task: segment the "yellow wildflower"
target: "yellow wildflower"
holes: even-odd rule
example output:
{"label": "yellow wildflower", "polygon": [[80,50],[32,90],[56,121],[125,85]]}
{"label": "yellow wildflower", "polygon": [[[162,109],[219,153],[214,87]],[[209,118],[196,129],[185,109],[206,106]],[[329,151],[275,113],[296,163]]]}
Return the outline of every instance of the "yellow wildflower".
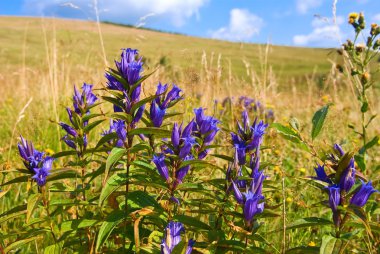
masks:
{"label": "yellow wildflower", "polygon": [[313,247],[317,246],[316,245],[314,241],[310,241],[308,244],[308,246]]}
{"label": "yellow wildflower", "polygon": [[291,197],[287,197],[286,200],[286,202],[290,203],[294,201],[293,200]]}
{"label": "yellow wildflower", "polygon": [[48,155],[53,155],[54,154],[54,150],[53,150],[49,148],[47,148],[46,150],[45,148],[45,153]]}

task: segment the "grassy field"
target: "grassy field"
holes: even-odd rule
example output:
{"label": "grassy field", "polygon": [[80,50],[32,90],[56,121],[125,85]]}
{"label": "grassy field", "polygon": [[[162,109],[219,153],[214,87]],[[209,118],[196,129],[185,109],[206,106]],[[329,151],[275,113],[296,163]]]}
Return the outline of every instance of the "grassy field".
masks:
{"label": "grassy field", "polygon": [[[62,110],[62,103],[66,102],[74,84],[79,85],[84,82],[92,83],[97,87],[104,85],[103,72],[119,54],[122,47],[138,48],[145,58],[145,71],[157,70],[150,81],[154,86],[157,81],[179,84],[190,97],[205,94],[219,100],[239,90],[237,97],[248,92],[251,97],[262,98],[266,90],[274,92],[272,100],[281,105],[290,103],[276,100],[289,92],[295,100],[291,104],[296,108],[301,98],[296,98],[299,91],[310,91],[316,88],[320,96],[325,95],[326,81],[331,69],[331,64],[328,59],[336,60],[334,50],[233,43],[151,31],[101,23],[101,33],[104,46],[104,55],[97,25],[93,22],[53,19],[9,17],[0,17],[0,37],[1,42],[0,75],[2,96],[0,100],[2,111],[0,138],[7,144],[19,112],[31,97],[33,102],[27,111],[26,117],[19,126],[25,126],[24,122],[50,118],[54,119]],[[5,145],[0,148],[7,150],[9,146]],[[47,125],[41,129],[51,128]],[[207,99],[207,103],[213,101]]]}
{"label": "grassy field", "polygon": [[[275,112],[275,121],[287,125],[290,118],[295,117],[300,121],[302,133],[310,134],[313,112],[331,102],[330,110],[322,133],[313,144],[321,155],[335,143],[343,143],[348,149],[357,150],[363,145],[361,140],[347,125],[360,126],[360,106],[356,99],[353,85],[349,78],[335,69],[335,63],[343,62],[335,49],[322,49],[234,43],[152,31],[109,24],[97,24],[93,22],[68,20],[13,17],[0,17],[0,140],[0,162],[4,169],[15,168],[21,165],[16,149],[17,137],[21,134],[36,143],[38,148],[59,151],[67,148],[60,140],[64,133],[55,122],[68,121],[65,108],[70,102],[74,84],[81,86],[83,82],[94,84],[96,90],[105,86],[104,70],[118,58],[122,48],[138,48],[145,61],[144,69],[146,73],[155,71],[145,83],[142,94],[146,96],[153,94],[158,81],[176,84],[183,89],[186,97],[180,104],[180,111],[184,113],[183,119],[188,122],[192,117],[192,108],[202,106],[208,108],[208,113],[217,115],[223,109],[219,103],[229,96],[235,101],[242,95],[257,99]],[[331,219],[329,208],[316,209],[316,204],[320,203],[321,195],[314,186],[305,181],[306,177],[314,174],[315,158],[300,148],[281,138],[274,129],[270,129],[265,143],[266,149],[263,153],[263,160],[274,163],[268,168],[269,182],[279,190],[268,195],[270,204],[286,204],[285,212],[278,209],[282,216],[262,226],[263,237],[270,239],[275,247],[283,250],[302,245],[315,244],[320,245],[322,233],[329,232],[324,229],[296,229],[284,236],[276,235],[288,224],[301,217],[320,216]],[[368,157],[368,174],[378,185],[379,179],[380,152],[377,146]],[[379,80],[375,82],[369,93],[370,111],[374,114],[380,110],[379,97]],[[231,115],[227,115],[223,127],[232,129],[240,115],[242,107],[236,103],[231,108]],[[379,117],[373,121],[373,127],[369,132],[369,136],[380,135]],[[3,198],[1,212],[12,206],[12,202]],[[219,136],[220,141],[229,140],[229,132],[223,131]],[[207,181],[210,175],[202,175],[196,180]],[[100,105],[100,112],[109,112],[109,107]],[[17,197],[26,193],[19,187]],[[102,95],[103,91],[95,90],[96,95]],[[108,122],[99,128],[107,129]]]}

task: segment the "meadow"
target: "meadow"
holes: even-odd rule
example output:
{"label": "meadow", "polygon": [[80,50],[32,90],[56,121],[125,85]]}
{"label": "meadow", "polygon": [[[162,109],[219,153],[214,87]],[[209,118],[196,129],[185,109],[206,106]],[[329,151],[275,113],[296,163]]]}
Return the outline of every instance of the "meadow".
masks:
{"label": "meadow", "polygon": [[[1,85],[0,112],[0,161],[2,165],[0,192],[0,253],[321,253],[380,253],[380,222],[379,193],[373,193],[364,206],[360,180],[371,181],[374,188],[379,189],[380,152],[379,147],[379,118],[374,117],[379,110],[378,48],[374,48],[377,33],[371,45],[362,49],[346,44],[344,50],[304,48],[226,42],[108,24],[83,21],[12,17],[0,17],[0,79]],[[29,149],[20,136],[34,143],[34,149],[45,153],[38,161],[37,168],[50,170],[50,175],[37,174],[27,155],[19,157],[20,146]],[[139,71],[133,81],[128,68]],[[361,25],[360,15],[350,23]],[[328,175],[324,176],[317,164],[324,167]],[[157,86],[159,82],[168,84],[168,88]],[[366,52],[375,56],[368,62]],[[73,97],[74,83],[79,92]],[[138,49],[138,54],[125,48]],[[185,125],[192,132],[186,134]],[[182,121],[183,130],[177,130]],[[138,66],[143,62],[143,72]],[[84,82],[94,87],[82,86]]]}

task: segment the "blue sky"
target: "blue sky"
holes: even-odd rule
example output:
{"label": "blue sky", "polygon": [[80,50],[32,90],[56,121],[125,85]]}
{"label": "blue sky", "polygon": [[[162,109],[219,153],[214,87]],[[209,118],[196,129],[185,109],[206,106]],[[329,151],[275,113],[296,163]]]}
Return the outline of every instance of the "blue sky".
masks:
{"label": "blue sky", "polygon": [[[315,47],[339,47],[340,41],[352,36],[352,29],[347,23],[347,16],[351,11],[364,12],[368,23],[376,22],[380,24],[380,0],[97,0],[100,19],[102,20],[141,26],[168,31],[203,37],[242,42],[264,43],[268,42],[279,45]],[[94,0],[0,0],[0,15],[50,16],[91,20],[95,20]],[[334,23],[332,12],[333,2],[336,2],[336,18]]]}

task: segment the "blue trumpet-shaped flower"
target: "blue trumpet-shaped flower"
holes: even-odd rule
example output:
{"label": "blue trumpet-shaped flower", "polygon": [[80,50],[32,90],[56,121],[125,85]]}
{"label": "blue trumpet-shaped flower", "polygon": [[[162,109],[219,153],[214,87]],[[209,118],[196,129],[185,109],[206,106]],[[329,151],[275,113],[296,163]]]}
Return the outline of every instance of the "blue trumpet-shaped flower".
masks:
{"label": "blue trumpet-shaped flower", "polygon": [[194,111],[196,117],[195,118],[195,122],[193,126],[193,134],[201,139],[203,143],[198,155],[198,159],[202,159],[206,157],[209,151],[209,149],[205,148],[207,146],[211,144],[219,130],[220,130],[217,125],[220,123],[217,119],[211,116],[205,116],[204,113],[204,109],[202,108],[195,108]]}
{"label": "blue trumpet-shaped flower", "polygon": [[34,169],[39,167],[38,166],[43,160],[44,153],[39,151],[35,149],[32,143],[32,142],[26,140],[21,136],[20,135],[21,143],[18,143],[18,147],[19,153],[23,160],[23,162],[25,166],[31,173],[35,173]]}
{"label": "blue trumpet-shaped flower", "polygon": [[317,175],[318,176],[312,178],[314,179],[325,182],[331,184],[332,182],[328,177],[325,171],[324,165],[316,165],[318,166],[314,168],[314,169]]}
{"label": "blue trumpet-shaped flower", "polygon": [[87,108],[91,106],[95,103],[98,98],[94,95],[92,91],[93,85],[88,84],[84,83],[82,87],[82,92],[81,94],[74,85],[74,89],[73,102],[74,109],[77,114],[82,115],[82,111],[85,111],[87,114],[88,109]]}
{"label": "blue trumpet-shaped flower", "polygon": [[243,214],[246,222],[250,225],[255,215],[263,212],[264,208],[264,202],[259,202],[265,198],[261,195],[254,194],[251,190],[249,190],[245,193],[244,194],[245,198],[245,202],[243,210]]}
{"label": "blue trumpet-shaped flower", "polygon": [[336,212],[341,199],[340,190],[339,186],[335,185],[330,185],[332,186],[327,187],[327,189],[329,193],[329,205],[333,212]]}
{"label": "blue trumpet-shaped flower", "polygon": [[35,175],[31,178],[34,179],[36,181],[39,186],[44,186],[46,183],[46,179],[50,172],[54,158],[50,157],[45,157],[42,163],[41,167],[37,168],[34,169],[35,173]]}
{"label": "blue trumpet-shaped flower", "polygon": [[175,246],[179,244],[181,240],[181,233],[184,233],[185,231],[183,224],[179,222],[170,221],[166,227],[165,230],[164,236],[161,243],[161,254],[171,254]]}
{"label": "blue trumpet-shaped flower", "polygon": [[355,174],[356,172],[354,164],[354,159],[351,159],[349,164],[345,170],[343,172],[340,178],[340,182],[339,184],[341,189],[347,192],[350,190],[355,183]]}
{"label": "blue trumpet-shaped flower", "polygon": [[182,125],[180,126],[179,127],[177,123],[174,124],[171,137],[172,144],[174,148],[180,159],[185,159],[187,155],[188,156],[191,151],[191,149],[196,143],[195,138],[191,135],[194,122],[192,121],[182,130]]}
{"label": "blue trumpet-shaped flower", "polygon": [[361,207],[365,205],[372,194],[379,191],[373,188],[372,183],[370,180],[368,183],[364,183],[362,180],[362,184],[360,188],[352,197],[350,201],[351,204]]}
{"label": "blue trumpet-shaped flower", "polygon": [[125,49],[122,50],[120,62],[116,61],[115,60],[115,64],[121,76],[127,81],[130,86],[134,85],[141,77],[140,75],[142,71],[142,57],[138,58],[138,50],[129,48]]}
{"label": "blue trumpet-shaped flower", "polygon": [[193,249],[193,247],[196,241],[192,239],[190,239],[188,243],[188,245],[186,249],[185,254],[191,254]]}
{"label": "blue trumpet-shaped flower", "polygon": [[21,135],[21,143],[18,144],[19,153],[23,160],[23,162],[26,167],[32,175],[32,179],[36,181],[39,186],[44,186],[46,183],[46,178],[49,174],[51,169],[54,158],[48,156],[44,157],[44,153],[37,150],[33,146],[32,142],[25,140]]}
{"label": "blue trumpet-shaped flower", "polygon": [[171,103],[179,100],[183,97],[179,95],[182,90],[175,85],[173,85],[173,88],[168,92],[167,93],[168,88],[168,84],[162,85],[160,82],[157,87],[156,94],[157,98],[155,98],[152,102],[150,109],[150,116],[154,126],[159,128],[162,124],[166,111],[170,106]]}
{"label": "blue trumpet-shaped flower", "polygon": [[[235,182],[233,180],[232,185],[232,186],[234,193],[235,198],[237,202],[243,206],[243,214],[247,225],[251,225],[253,219],[255,215],[260,213],[263,212],[264,208],[264,202],[260,202],[265,198],[261,195],[261,189],[262,183],[257,182],[257,183],[252,185],[253,188],[251,188],[244,193],[241,193],[241,192]],[[264,180],[264,178],[261,179]]]}
{"label": "blue trumpet-shaped flower", "polygon": [[169,181],[169,172],[168,168],[165,163],[165,155],[163,154],[159,154],[157,155],[153,155],[153,160],[152,160],[156,166],[159,173],[165,181]]}
{"label": "blue trumpet-shaped flower", "polygon": [[250,127],[250,123],[247,111],[244,111],[242,116],[243,120],[243,126],[238,122],[238,133],[231,133],[232,142],[235,148],[235,159],[238,161],[239,165],[244,165],[246,161],[246,153],[255,149],[258,156],[259,152],[260,146],[262,142],[263,136],[268,125],[261,121],[257,123],[257,118],[254,122]]}

